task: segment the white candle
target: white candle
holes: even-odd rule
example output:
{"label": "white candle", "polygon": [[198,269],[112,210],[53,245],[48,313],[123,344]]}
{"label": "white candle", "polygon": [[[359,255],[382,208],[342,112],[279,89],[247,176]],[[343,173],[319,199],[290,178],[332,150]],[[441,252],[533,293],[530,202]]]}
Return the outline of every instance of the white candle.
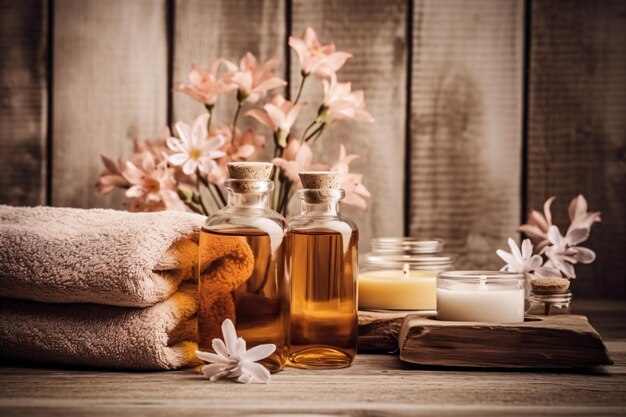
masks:
{"label": "white candle", "polygon": [[439,274],[437,286],[437,319],[445,321],[468,321],[502,323],[524,322],[524,287],[523,275],[498,272],[470,271],[453,271]]}

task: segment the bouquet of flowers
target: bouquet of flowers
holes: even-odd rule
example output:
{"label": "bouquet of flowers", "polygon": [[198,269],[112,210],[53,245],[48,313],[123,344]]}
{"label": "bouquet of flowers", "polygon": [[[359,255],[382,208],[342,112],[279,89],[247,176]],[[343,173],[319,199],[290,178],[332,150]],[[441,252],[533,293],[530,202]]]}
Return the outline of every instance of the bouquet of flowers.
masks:
{"label": "bouquet of flowers", "polygon": [[[167,127],[158,138],[150,140],[134,140],[133,154],[126,160],[119,158],[117,162],[103,155],[101,157],[105,167],[96,186],[99,193],[106,194],[117,188],[125,189],[126,206],[129,211],[189,210],[208,215],[211,211],[224,206],[226,202],[222,186],[227,176],[226,163],[252,160],[265,145],[265,133],[272,134],[274,149],[272,161],[277,168],[273,176],[275,189],[271,207],[285,215],[289,201],[299,186],[298,172],[305,170],[330,170],[342,172],[346,197],[343,202],[366,210],[367,204],[364,198],[370,196],[359,174],[349,172],[349,165],[359,155],[349,154],[341,144],[339,157],[333,165],[313,163],[314,156],[311,146],[333,122],[340,120],[374,121],[365,108],[363,90],[352,91],[351,83],[337,81],[337,73],[352,55],[346,52],[336,51],[333,43],[321,44],[313,28],[307,28],[301,37],[290,36],[289,44],[298,56],[301,70],[301,78],[297,96],[291,101],[276,93],[260,107],[255,107],[271,90],[286,86],[287,82],[272,73],[279,62],[274,58],[262,64],[249,52],[242,57],[238,65],[221,57],[208,68],[193,65],[189,74],[189,81],[179,85],[178,90],[204,104],[206,112],[195,119],[190,125],[180,121],[175,124],[176,138]],[[304,85],[310,77],[321,80],[324,96],[315,116],[302,132],[295,132],[293,127],[306,103],[300,100]],[[237,104],[230,124],[218,124],[213,118],[219,97],[229,94],[235,95]],[[242,129],[237,125],[242,115],[256,120],[266,132],[250,128]],[[205,198],[212,199],[212,204],[206,203]]]}
{"label": "bouquet of flowers", "polygon": [[518,229],[534,240],[536,244],[534,249],[530,239],[525,239],[519,248],[513,239],[509,239],[510,253],[499,249],[496,254],[507,264],[501,270],[525,274],[528,280],[539,278],[560,277],[571,279],[576,277],[574,266],[578,263],[587,264],[592,263],[596,257],[594,251],[578,245],[588,240],[592,224],[602,221],[600,212],[588,212],[588,204],[583,195],[579,195],[570,202],[569,211],[570,224],[564,237],[556,225],[552,224],[551,206],[556,197],[551,197],[544,203],[543,214],[535,210],[531,210],[526,224],[521,225]]}

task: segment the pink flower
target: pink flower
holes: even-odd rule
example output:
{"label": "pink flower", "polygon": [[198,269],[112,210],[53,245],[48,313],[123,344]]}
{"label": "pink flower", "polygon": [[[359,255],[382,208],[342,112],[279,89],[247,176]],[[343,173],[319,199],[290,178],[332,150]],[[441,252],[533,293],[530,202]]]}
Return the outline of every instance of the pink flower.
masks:
{"label": "pink flower", "polygon": [[221,136],[216,136],[209,139],[207,136],[207,121],[210,114],[206,113],[196,119],[191,127],[185,123],[181,122],[176,123],[176,129],[181,139],[171,137],[167,139],[167,145],[169,149],[175,152],[168,157],[168,162],[176,166],[181,166],[184,173],[190,176],[198,170],[208,174],[217,166],[215,160],[224,156],[224,151],[217,150],[224,144],[224,138]]}
{"label": "pink flower", "polygon": [[373,118],[365,109],[364,95],[363,90],[351,91],[351,83],[338,83],[336,77],[333,73],[329,80],[322,80],[324,91],[323,107],[317,120],[324,123],[329,123],[334,120],[346,119],[350,119],[362,121],[373,122]]}
{"label": "pink flower", "polygon": [[295,138],[292,138],[284,150],[282,157],[273,159],[272,163],[281,169],[284,175],[291,181],[298,183],[300,182],[298,172],[310,169],[313,158],[313,154],[311,149],[305,142],[301,145],[299,140]]}
{"label": "pink flower", "polygon": [[306,103],[299,103],[294,105],[294,103],[285,99],[280,93],[273,97],[271,102],[267,103],[263,106],[263,110],[257,109],[253,109],[247,112],[246,116],[252,117],[275,132],[277,136],[279,145],[282,147],[286,146],[286,140],[293,125]]}
{"label": "pink flower", "polygon": [[96,185],[97,192],[101,194],[107,194],[117,187],[124,188],[131,186],[127,179],[123,176],[122,172],[125,168],[125,164],[121,157],[119,158],[117,164],[109,158],[101,154],[102,161],[105,166],[105,170],[100,175],[100,177]]}
{"label": "pink flower", "polygon": [[537,252],[549,244],[547,233],[549,228],[552,224],[551,206],[556,197],[552,196],[544,203],[543,210],[543,214],[535,210],[531,211],[528,216],[527,224],[521,225],[517,230],[526,234],[526,235],[539,241],[536,247]]}
{"label": "pink flower", "polygon": [[232,139],[232,126],[225,126],[216,130],[215,134],[224,137],[225,141],[219,150],[223,152],[224,156],[216,160],[217,166],[209,175],[209,181],[220,186],[228,177],[228,172],[226,164],[230,162],[247,161],[253,158],[264,146],[265,140],[265,136],[256,134],[254,130],[250,128],[241,131],[237,129],[235,140]]}
{"label": "pink flower", "polygon": [[289,44],[295,51],[298,56],[302,72],[304,76],[312,73],[316,76],[322,78],[328,78],[341,68],[352,55],[346,52],[336,52],[334,43],[320,44],[313,28],[307,27],[300,38],[292,36],[289,37]]}
{"label": "pink flower", "polygon": [[229,74],[222,77],[218,77],[217,72],[220,65],[226,61],[222,59],[217,59],[208,70],[194,64],[189,74],[189,83],[183,83],[179,85],[179,91],[183,92],[198,101],[205,104],[210,107],[214,106],[219,95],[235,90],[237,86],[229,81]]}
{"label": "pink flower", "polygon": [[163,161],[157,165],[154,156],[149,152],[144,152],[141,158],[141,164],[139,167],[127,160],[123,175],[130,185],[126,193],[126,197],[133,199],[129,207],[129,211],[156,211],[166,209],[180,209],[184,210],[184,206],[176,191],[176,182],[174,178],[174,169],[168,168],[166,162]]}
{"label": "pink flower", "polygon": [[371,197],[371,195],[367,189],[362,183],[362,176],[363,175],[349,172],[349,164],[360,156],[354,154],[346,155],[346,150],[344,145],[341,145],[339,159],[329,170],[339,172],[343,175],[342,186],[345,192],[345,198],[341,201],[345,204],[355,206],[363,210],[367,210],[367,201],[362,197]]}
{"label": "pink flower", "polygon": [[553,225],[548,229],[548,238],[551,245],[546,247],[544,251],[548,259],[547,266],[555,268],[564,274],[567,278],[576,278],[574,265],[578,263],[588,264],[593,262],[596,257],[595,253],[591,250],[577,245],[587,240],[589,235],[589,228],[579,228],[569,231],[564,238],[557,227]]}
{"label": "pink flower", "polygon": [[287,82],[280,78],[273,75],[273,71],[279,61],[275,59],[271,59],[261,66],[259,64],[255,56],[248,51],[240,61],[239,67],[232,63],[224,61],[231,73],[229,77],[229,81],[236,85],[238,89],[239,100],[254,103],[264,96],[267,91],[271,89],[287,85]]}
{"label": "pink flower", "polygon": [[526,274],[529,278],[544,277],[553,277],[560,276],[559,271],[543,265],[543,258],[538,254],[533,255],[533,245],[529,239],[524,239],[521,246],[521,251],[513,239],[509,238],[508,243],[511,250],[510,253],[500,249],[496,251],[497,255],[507,264],[500,270],[513,272]]}
{"label": "pink flower", "polygon": [[567,231],[566,235],[569,235],[574,229],[590,229],[594,222],[601,222],[601,216],[600,212],[588,212],[588,205],[586,200],[582,194],[580,194],[571,201],[568,210],[571,223]]}

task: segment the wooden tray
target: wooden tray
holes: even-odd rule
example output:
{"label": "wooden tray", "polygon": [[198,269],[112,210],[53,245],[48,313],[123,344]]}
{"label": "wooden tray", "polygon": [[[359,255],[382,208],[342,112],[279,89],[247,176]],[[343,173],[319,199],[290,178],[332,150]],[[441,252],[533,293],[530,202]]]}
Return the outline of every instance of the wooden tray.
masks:
{"label": "wooden tray", "polygon": [[400,359],[406,362],[421,365],[503,368],[565,368],[609,365],[613,363],[599,335],[584,316],[572,315],[548,316],[529,316],[524,323],[514,324],[496,324],[469,322],[448,322],[435,320],[434,316],[410,315],[405,318],[399,332]]}

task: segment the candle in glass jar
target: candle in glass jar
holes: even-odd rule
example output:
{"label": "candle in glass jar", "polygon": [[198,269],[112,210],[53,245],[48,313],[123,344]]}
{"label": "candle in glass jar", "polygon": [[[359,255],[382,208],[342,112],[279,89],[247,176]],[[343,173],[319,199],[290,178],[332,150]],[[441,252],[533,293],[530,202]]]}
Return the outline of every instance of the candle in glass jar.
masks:
{"label": "candle in glass jar", "polygon": [[366,309],[409,310],[434,310],[436,306],[436,271],[409,270],[408,265],[401,269],[387,269],[364,272],[359,275],[358,286],[359,308]]}
{"label": "candle in glass jar", "polygon": [[439,273],[437,279],[437,319],[447,321],[468,321],[501,323],[524,322],[524,274],[483,271],[452,271]]}

